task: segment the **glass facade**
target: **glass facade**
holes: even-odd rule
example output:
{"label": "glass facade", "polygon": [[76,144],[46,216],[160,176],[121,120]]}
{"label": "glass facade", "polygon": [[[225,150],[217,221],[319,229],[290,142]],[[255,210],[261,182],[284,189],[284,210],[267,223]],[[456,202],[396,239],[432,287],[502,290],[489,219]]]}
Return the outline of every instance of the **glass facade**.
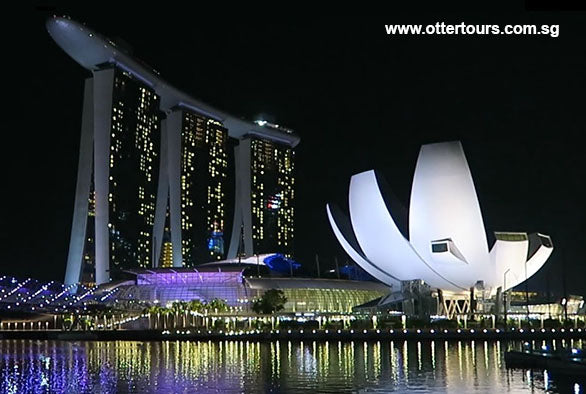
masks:
{"label": "glass facade", "polygon": [[283,145],[267,140],[251,138],[251,198],[252,220],[252,236],[254,253],[280,253],[288,257],[293,257],[294,235],[294,157],[295,153],[291,147]]}
{"label": "glass facade", "polygon": [[388,294],[389,288],[378,283],[353,281],[320,279],[250,278],[243,276],[242,271],[237,269],[222,269],[222,271],[204,271],[175,269],[171,270],[158,270],[138,273],[136,285],[118,287],[116,298],[119,302],[135,301],[139,300],[164,305],[176,301],[189,301],[195,299],[208,302],[216,298],[225,300],[227,304],[244,312],[251,312],[252,302],[266,291],[273,288],[282,290],[287,299],[282,312],[286,313],[297,312],[315,312],[352,313],[352,308]]}
{"label": "glass facade", "polygon": [[526,233],[510,232],[495,232],[495,237],[497,240],[510,241],[524,241],[528,240],[528,236]]}
{"label": "glass facade", "polygon": [[283,289],[287,301],[284,306],[284,311],[297,312],[312,312],[351,313],[353,307],[360,305],[386,295],[386,293],[376,290],[355,289],[319,288],[294,288],[288,289]]}
{"label": "glass facade", "polygon": [[432,246],[432,252],[434,253],[438,253],[447,252],[448,250],[448,243],[446,242],[444,243],[433,243]]}
{"label": "glass facade", "polygon": [[109,181],[108,203],[109,207],[109,224],[110,268],[152,267],[152,232],[154,221],[159,162],[160,136],[160,123],[159,98],[152,89],[134,79],[127,73],[119,69],[115,69],[112,104],[110,140]]}
{"label": "glass facade", "polygon": [[170,241],[166,241],[164,240],[162,247],[161,262],[160,266],[163,267],[168,268],[173,266],[173,257],[172,244]]}
{"label": "glass facade", "polygon": [[231,306],[239,306],[238,300],[252,298],[250,289],[243,286],[243,279],[241,270],[204,272],[175,269],[171,271],[164,271],[160,270],[147,273],[137,274],[137,286],[120,286],[116,296],[118,300],[122,302],[126,301],[139,300],[166,305],[175,301],[190,301],[195,299],[208,302],[216,298],[224,300]]}
{"label": "glass facade", "polygon": [[228,163],[227,147],[228,139],[228,132],[220,122],[196,113],[184,111],[182,120],[181,139],[181,221],[183,265],[189,267],[214,260],[221,260],[224,256],[224,234],[226,215],[226,191]]}
{"label": "glass facade", "polygon": [[170,224],[169,209],[167,205],[166,213],[165,222],[162,241],[162,245],[161,252],[159,260],[159,267],[168,268],[173,267],[173,251],[170,232]]}
{"label": "glass facade", "polygon": [[93,176],[90,180],[90,193],[88,197],[88,214],[86,226],[82,267],[81,282],[88,285],[95,283],[95,194]]}

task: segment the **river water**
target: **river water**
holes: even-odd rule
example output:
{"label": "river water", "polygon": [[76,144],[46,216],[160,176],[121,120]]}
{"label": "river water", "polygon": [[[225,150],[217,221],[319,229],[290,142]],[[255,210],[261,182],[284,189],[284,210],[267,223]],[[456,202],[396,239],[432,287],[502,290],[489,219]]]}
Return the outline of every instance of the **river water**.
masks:
{"label": "river water", "polygon": [[[510,347],[521,348],[519,342],[493,341],[370,341],[366,342],[306,341],[249,342],[245,341],[203,342],[137,342],[127,341],[105,342],[82,342],[19,340],[1,340],[0,345],[0,393],[193,393],[223,393],[258,392],[293,393],[398,392],[499,393],[560,392],[581,393],[585,391],[584,383],[572,378],[560,378],[541,370],[510,370],[505,367],[504,352]],[[553,347],[567,346],[582,347],[582,340],[558,341],[548,342]],[[535,341],[535,345],[542,346],[542,341]]]}

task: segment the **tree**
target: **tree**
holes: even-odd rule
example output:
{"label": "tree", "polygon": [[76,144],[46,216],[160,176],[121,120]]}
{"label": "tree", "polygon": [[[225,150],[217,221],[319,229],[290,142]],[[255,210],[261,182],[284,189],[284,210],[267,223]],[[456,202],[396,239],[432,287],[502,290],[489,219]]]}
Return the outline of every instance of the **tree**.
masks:
{"label": "tree", "polygon": [[153,329],[153,321],[152,316],[153,314],[157,314],[157,307],[155,306],[148,306],[144,308],[143,307],[142,314],[144,315],[148,315],[148,327],[149,329]]}
{"label": "tree", "polygon": [[104,323],[104,329],[105,331],[108,327],[107,321],[110,320],[110,328],[114,330],[114,324],[113,320],[114,316],[114,309],[110,307],[105,307],[101,312],[102,317],[103,315]]}
{"label": "tree", "polygon": [[189,304],[187,302],[181,301],[176,301],[178,302],[173,302],[171,308],[174,313],[174,325],[176,328],[178,327],[179,315],[182,314],[184,319],[182,326],[186,325],[185,324],[185,319]]}
{"label": "tree", "polygon": [[228,310],[228,306],[226,302],[223,300],[216,298],[210,301],[210,302],[206,304],[206,309],[210,312],[216,313],[216,314],[220,312],[224,312]]}
{"label": "tree", "polygon": [[194,299],[188,302],[188,309],[191,311],[199,313],[202,313],[205,308],[205,305],[198,299]]}
{"label": "tree", "polygon": [[73,326],[74,319],[73,315],[66,315],[68,316],[62,315],[62,329],[65,330],[72,330]]}
{"label": "tree", "polygon": [[274,289],[270,289],[265,292],[261,298],[254,301],[252,307],[253,311],[259,314],[271,314],[278,311],[282,310],[287,300],[282,290]]}
{"label": "tree", "polygon": [[92,328],[93,324],[92,320],[88,317],[90,316],[84,316],[80,318],[80,322],[82,330],[86,331]]}
{"label": "tree", "polygon": [[[156,305],[154,306],[150,306],[147,310],[147,311],[149,315],[149,328],[157,329],[160,325],[160,316],[164,308],[160,306]],[[153,326],[152,322],[152,315],[156,315],[156,319]]]}
{"label": "tree", "polygon": [[189,300],[187,307],[191,314],[193,315],[192,324],[194,327],[196,324],[196,316],[198,315],[202,316],[205,309],[205,305],[198,299],[194,299],[190,301]]}
{"label": "tree", "polygon": [[169,324],[168,323],[168,318],[172,311],[170,308],[162,307],[161,306],[160,313],[163,317],[163,327],[164,329],[168,329]]}

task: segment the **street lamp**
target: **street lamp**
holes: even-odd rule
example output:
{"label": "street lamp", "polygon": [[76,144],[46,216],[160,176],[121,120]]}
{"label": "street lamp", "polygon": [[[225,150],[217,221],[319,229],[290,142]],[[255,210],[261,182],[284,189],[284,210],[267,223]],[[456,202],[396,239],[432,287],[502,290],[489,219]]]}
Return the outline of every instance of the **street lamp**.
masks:
{"label": "street lamp", "polygon": [[525,261],[525,262],[525,277],[526,275],[525,282],[525,288],[526,308],[526,314],[528,327],[530,327],[530,317],[529,304],[528,285],[527,263],[527,261]]}
{"label": "street lamp", "polygon": [[503,277],[503,299],[504,319],[504,326],[505,332],[507,329],[507,299],[506,295],[507,291],[506,284],[506,275],[510,270],[510,268],[504,272]]}

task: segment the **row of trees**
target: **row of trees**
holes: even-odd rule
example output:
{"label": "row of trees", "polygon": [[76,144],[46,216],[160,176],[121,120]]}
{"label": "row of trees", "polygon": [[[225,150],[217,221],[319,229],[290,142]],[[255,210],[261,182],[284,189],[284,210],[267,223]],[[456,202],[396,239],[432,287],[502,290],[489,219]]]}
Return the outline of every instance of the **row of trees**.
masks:
{"label": "row of trees", "polygon": [[[145,309],[143,312],[149,315],[149,327],[156,328],[169,328],[172,317],[174,327],[184,327],[189,325],[193,326],[197,325],[197,321],[198,317],[203,320],[206,315],[222,313],[230,310],[227,304],[224,300],[218,299],[214,299],[209,302],[203,302],[199,300],[192,300],[187,302],[183,301],[177,301],[172,303],[170,307],[165,307],[156,305]],[[153,321],[153,317],[157,318]]]}
{"label": "row of trees", "polygon": [[[109,328],[115,329],[117,324],[124,316],[122,312],[110,307],[105,307],[95,308],[89,307],[85,314],[65,314],[59,315],[61,320],[61,329],[69,331],[77,329],[78,330],[84,330],[96,329],[101,325],[104,329]],[[54,324],[56,329],[58,316],[56,314]]]}
{"label": "row of trees", "polygon": [[[209,302],[203,302],[199,300],[183,301],[178,301],[174,302],[168,307],[156,305],[144,309],[143,313],[149,315],[149,328],[162,329],[203,325],[207,325],[209,316],[220,314],[229,311],[229,307],[225,301],[220,299],[214,299]],[[272,289],[265,292],[262,297],[253,301],[252,309],[255,313],[262,314],[271,314],[282,310],[287,300],[282,290]]]}
{"label": "row of trees", "polygon": [[[175,301],[168,307],[156,305],[143,309],[143,313],[149,316],[149,328],[162,329],[185,327],[206,326],[211,322],[214,327],[219,323],[223,323],[222,317],[216,315],[230,311],[230,307],[224,300],[216,298],[207,303],[195,299],[187,302],[183,301]],[[71,314],[55,315],[53,326],[57,329],[59,319],[63,330],[87,330],[99,328],[110,329],[122,328],[120,324],[124,317],[124,312],[108,306],[98,305],[89,305],[84,314]],[[266,315],[275,313],[283,309],[287,299],[282,290],[272,289],[265,292],[263,296],[253,301],[252,310],[256,313]]]}

